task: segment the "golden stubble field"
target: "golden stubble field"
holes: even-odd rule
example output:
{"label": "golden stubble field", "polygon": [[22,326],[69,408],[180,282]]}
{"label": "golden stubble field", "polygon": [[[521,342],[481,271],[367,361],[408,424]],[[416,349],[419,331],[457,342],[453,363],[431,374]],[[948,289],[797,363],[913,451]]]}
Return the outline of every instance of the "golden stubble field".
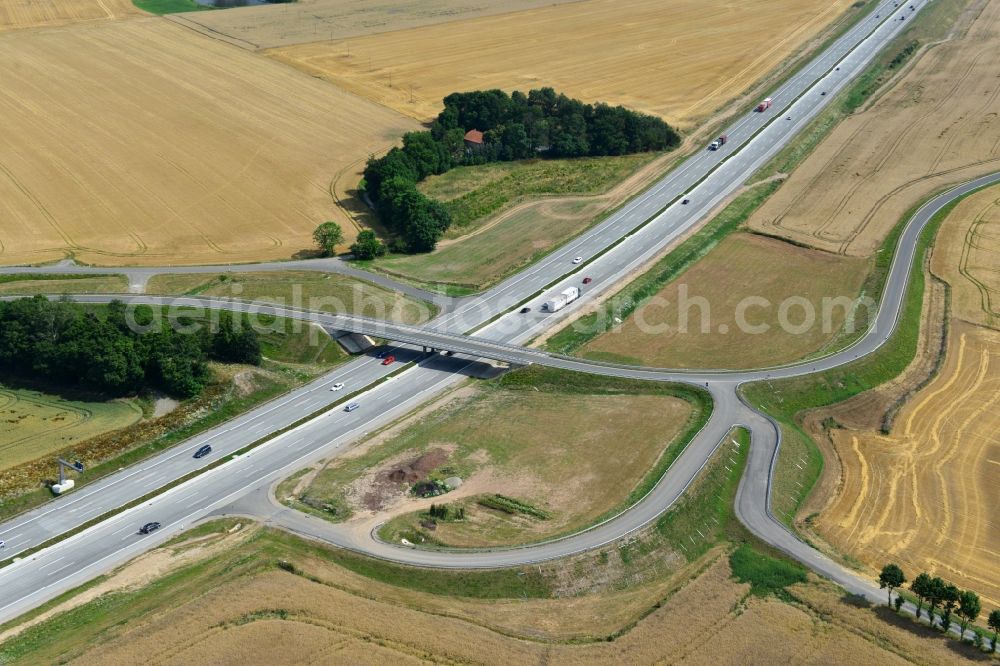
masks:
{"label": "golden stubble field", "polygon": [[269,54],[353,92],[423,121],[438,114],[442,97],[454,91],[495,88],[510,90],[549,86],[585,101],[605,101],[654,114],[685,127],[737,96],[826,27],[852,4],[844,0],[775,0],[764,3],[733,3],[722,0],[588,0],[580,2],[339,40],[320,35],[315,43],[273,49]]}
{"label": "golden stubble field", "polygon": [[[270,565],[234,577],[253,550],[253,536],[246,545],[219,548],[210,541],[196,545],[215,557],[205,566],[189,555],[190,565],[171,573],[173,585],[157,585],[158,591],[145,593],[127,608],[112,599],[97,599],[81,610],[94,615],[92,622],[61,623],[31,650],[10,664],[49,662],[80,664],[133,664],[155,654],[157,664],[334,663],[367,664],[461,663],[466,664],[714,664],[807,663],[949,664],[959,655],[940,639],[896,625],[891,614],[879,613],[888,623],[844,601],[835,587],[814,581],[791,588],[798,604],[746,596],[749,586],[732,581],[726,556],[717,551],[664,596],[660,604],[613,640],[585,640],[572,644],[551,639],[544,626],[575,623],[604,625],[602,609],[622,602],[632,591],[561,599],[465,599],[395,588],[361,577],[335,565],[282,548],[267,554],[292,559],[305,575],[282,572]],[[144,566],[160,569],[152,575],[142,573],[140,560],[123,574],[130,580],[156,579],[156,574],[172,568],[158,550]]]}
{"label": "golden stubble field", "polygon": [[934,251],[932,269],[952,286],[952,312],[967,321],[984,325],[1000,330],[1000,187],[995,186],[983,190],[961,201],[949,215],[942,227]]}
{"label": "golden stubble field", "polygon": [[0,153],[0,263],[42,262],[73,254],[78,260],[109,265],[232,262],[288,257],[312,246],[311,231],[326,218],[341,222],[350,243],[355,231],[330,195],[331,182],[342,176],[355,183],[367,154],[383,149],[417,124],[403,116],[244,50],[210,39],[162,19],[151,18],[6,33],[0,40],[0,67],[4,72],[4,94],[0,99],[0,116],[5,120]]}
{"label": "golden stubble field", "polygon": [[572,0],[505,0],[501,2],[484,3],[473,0],[395,0],[391,2],[373,3],[368,0],[297,0],[293,3],[250,6],[211,12],[204,11],[169,15],[170,19],[191,27],[217,39],[223,39],[245,48],[253,49],[355,37],[361,35],[398,30],[464,18],[497,14],[576,1]]}
{"label": "golden stubble field", "polygon": [[834,546],[876,568],[888,561],[896,561],[912,576],[927,569],[965,588],[976,590],[990,609],[1000,607],[1000,583],[997,579],[997,563],[1000,558],[1000,519],[995,510],[1000,504],[1000,442],[995,435],[1000,428],[1000,333],[957,321],[953,322],[948,354],[939,375],[900,412],[889,435],[861,431],[833,430],[832,437],[842,465],[840,491],[815,522],[816,529]]}
{"label": "golden stubble field", "polygon": [[959,23],[959,33],[954,39],[931,47],[889,91],[868,108],[844,120],[789,177],[779,190],[749,219],[749,226],[835,252],[866,256],[875,250],[888,231],[912,205],[941,187],[1000,169],[1000,58],[995,57],[1000,44],[1000,3],[974,2]]}
{"label": "golden stubble field", "polygon": [[129,16],[140,16],[146,14],[136,8],[130,0],[4,0],[0,5],[0,33],[9,30],[61,24],[95,21],[111,20]]}
{"label": "golden stubble field", "polygon": [[1000,590],[995,563],[1000,559],[1000,524],[994,508],[1000,505],[1000,392],[1000,329],[997,317],[997,301],[1000,288],[997,271],[1000,248],[1000,188],[992,186],[961,201],[942,224],[932,255],[931,270],[951,285],[951,316],[945,359],[936,377],[909,400],[896,417],[889,435],[863,430],[830,430],[840,476],[838,488],[813,525],[820,535],[835,547],[876,568],[888,560],[898,561],[912,574],[926,569],[980,593],[987,608],[1000,608]]}

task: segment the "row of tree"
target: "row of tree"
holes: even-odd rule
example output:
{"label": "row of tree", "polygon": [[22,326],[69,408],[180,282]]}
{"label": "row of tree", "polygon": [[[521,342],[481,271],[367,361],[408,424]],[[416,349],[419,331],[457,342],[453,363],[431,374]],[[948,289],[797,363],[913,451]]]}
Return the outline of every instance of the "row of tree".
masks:
{"label": "row of tree", "polygon": [[236,363],[260,364],[261,352],[258,336],[248,323],[222,312],[217,325],[200,327],[194,332],[176,330],[146,306],[130,314],[123,302],[115,301],[100,313],[66,301],[50,301],[41,296],[0,303],[0,372],[17,377],[34,379],[110,395],[126,395],[152,387],[182,398],[198,394],[209,380],[208,359]]}
{"label": "row of tree", "polygon": [[[942,611],[938,618],[942,630],[947,632],[951,626],[952,615],[957,613],[963,639],[969,624],[975,622],[981,611],[981,602],[979,597],[974,591],[961,589],[939,577],[922,572],[910,584],[910,591],[918,598],[916,617],[919,621],[926,602],[929,624],[935,626],[936,611],[940,607]],[[894,590],[900,589],[907,581],[904,573],[898,565],[891,563],[884,566],[879,577],[880,588],[888,590],[889,602],[893,604],[892,595]],[[994,633],[992,639],[992,651],[996,653],[998,636],[1000,632],[1000,610],[993,610],[988,617],[987,623]],[[898,612],[905,600],[898,594],[893,605]],[[977,646],[981,646],[982,637],[976,631],[975,640]]]}
{"label": "row of tree", "polygon": [[[365,191],[383,224],[397,235],[393,250],[411,253],[431,251],[452,222],[444,206],[420,193],[415,185],[429,175],[442,173],[456,166],[539,157],[570,157],[616,155],[673,148],[680,144],[680,135],[661,119],[617,106],[587,104],[557,93],[550,87],[526,93],[493,90],[451,94],[444,99],[444,108],[428,131],[407,133],[403,137],[403,146],[394,148],[381,158],[369,158],[364,174]],[[474,129],[483,132],[483,143],[466,146],[465,133]],[[363,247],[370,259],[377,247]]]}

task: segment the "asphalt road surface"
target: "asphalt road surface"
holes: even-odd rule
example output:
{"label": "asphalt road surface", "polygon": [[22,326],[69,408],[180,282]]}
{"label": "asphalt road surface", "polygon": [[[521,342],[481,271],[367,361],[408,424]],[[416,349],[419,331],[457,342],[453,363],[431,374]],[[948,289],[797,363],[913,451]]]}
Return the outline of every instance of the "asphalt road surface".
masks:
{"label": "asphalt road surface", "polygon": [[[697,153],[603,223],[535,265],[433,321],[430,329],[397,328],[390,337],[444,349],[462,344],[461,353],[605,374],[708,384],[716,405],[711,419],[649,495],[630,510],[601,525],[571,537],[524,548],[457,554],[406,549],[368,539],[350,543],[334,529],[315,535],[350,548],[402,562],[445,567],[491,567],[520,564],[561,556],[603,544],[647,524],[678,498],[736,422],[748,426],[753,434],[749,468],[740,488],[736,512],[756,534],[855,592],[872,595],[871,584],[816,553],[773,520],[768,509],[770,466],[780,442],[774,424],[738,401],[735,388],[741,381],[809,372],[849,361],[883,343],[893,326],[883,327],[906,292],[906,271],[920,225],[910,224],[900,245],[901,282],[889,281],[876,328],[849,351],[802,365],[754,372],[682,372],[593,364],[516,347],[571,313],[633,268],[641,266],[690,228],[794,136],[905,24],[895,14],[913,15],[906,5],[894,11],[889,2],[858,24],[772,94],[774,106],[768,113],[748,113],[727,130],[729,142],[721,151]],[[312,384],[187,443],[0,526],[0,539],[7,542],[7,555],[23,551],[149,493],[266,435],[283,429],[337,400],[328,385],[341,380],[350,387],[365,387],[378,378],[386,379],[355,397],[361,407],[353,413],[332,409],[213,469],[0,570],[0,621],[7,620],[169,538],[198,520],[242,498],[265,492],[272,483],[312,460],[331,456],[347,443],[400,416],[460,380],[476,361],[403,348],[396,357],[413,354],[416,365],[388,379],[391,369],[370,358],[354,361]],[[549,293],[579,282],[585,274],[595,281],[577,302],[555,314],[540,313],[537,306]],[[211,437],[213,456],[194,463],[190,454]],[[295,514],[287,519],[290,527],[304,533],[320,529]],[[136,534],[139,526],[152,519],[164,526],[149,536]],[[340,327],[370,325],[360,318],[339,317],[331,324]],[[503,313],[523,302],[533,307],[529,316]],[[286,312],[291,317],[314,318],[312,313]],[[574,255],[586,258],[579,267],[569,264]],[[245,308],[245,304],[226,302],[228,308]],[[692,202],[679,204],[682,195]]]}

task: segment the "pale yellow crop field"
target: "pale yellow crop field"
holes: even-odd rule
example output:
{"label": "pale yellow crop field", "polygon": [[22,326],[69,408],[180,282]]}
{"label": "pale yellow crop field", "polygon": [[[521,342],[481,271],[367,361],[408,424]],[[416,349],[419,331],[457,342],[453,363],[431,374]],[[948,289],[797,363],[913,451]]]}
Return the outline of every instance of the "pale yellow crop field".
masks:
{"label": "pale yellow crop field", "polygon": [[111,20],[128,16],[146,15],[136,8],[130,0],[3,0],[0,4],[0,32],[10,30],[42,26],[90,21]]}
{"label": "pale yellow crop field", "polygon": [[573,0],[506,0],[485,3],[477,0],[395,0],[391,2],[373,3],[369,0],[297,0],[293,3],[255,5],[218,11],[203,11],[169,15],[170,19],[239,46],[251,49],[291,45],[326,39],[342,39],[367,34],[397,30],[465,18],[512,12],[532,8],[577,1]]}
{"label": "pale yellow crop field", "polygon": [[109,265],[232,262],[289,257],[312,246],[311,231],[327,218],[341,222],[350,243],[355,230],[331,194],[331,183],[340,176],[356,184],[364,159],[397,140],[401,133],[416,128],[414,121],[269,60],[157,18],[75,25],[68,28],[10,32],[0,38],[0,68],[4,73],[0,112],[5,127],[0,139],[0,263],[40,262],[72,255],[82,261]]}
{"label": "pale yellow crop field", "polygon": [[914,205],[937,190],[1000,169],[1000,58],[995,57],[1000,46],[1000,3],[972,3],[958,23],[959,32],[952,40],[933,46],[873,105],[844,119],[792,173],[777,192],[748,220],[750,227],[834,252],[863,256],[873,253],[889,230]]}
{"label": "pale yellow crop field", "polygon": [[988,609],[1000,607],[1000,585],[996,577],[1000,548],[1000,535],[995,508],[1000,505],[1000,441],[995,437],[1000,424],[1000,333],[956,321],[953,325],[947,358],[940,375],[903,408],[889,436],[868,432],[833,430],[833,438],[842,466],[841,490],[814,525],[829,542],[876,568],[888,561],[898,561],[912,576],[925,569],[979,593]]}
{"label": "pale yellow crop field", "polygon": [[495,88],[510,90],[549,86],[585,101],[604,101],[655,114],[684,127],[737,96],[836,19],[851,3],[846,0],[776,0],[754,3],[734,3],[722,0],[590,0],[334,41],[321,34],[315,43],[272,49],[270,55],[422,121],[437,115],[443,96],[455,91]]}

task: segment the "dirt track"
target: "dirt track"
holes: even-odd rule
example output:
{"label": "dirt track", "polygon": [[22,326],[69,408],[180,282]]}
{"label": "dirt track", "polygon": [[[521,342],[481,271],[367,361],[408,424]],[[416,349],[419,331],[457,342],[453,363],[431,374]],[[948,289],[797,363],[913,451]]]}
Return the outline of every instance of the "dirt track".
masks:
{"label": "dirt track", "polygon": [[[1000,169],[1000,58],[995,57],[1000,46],[1000,3],[988,3],[964,34],[929,49],[893,88],[869,108],[843,121],[797,169],[775,195],[750,219],[749,226],[835,252],[865,256],[874,251],[889,230],[914,203],[950,183]],[[967,25],[983,2],[973,2],[967,15],[959,21],[959,28]]]}
{"label": "dirt track", "polygon": [[0,263],[42,262],[72,254],[81,261],[111,265],[236,262],[289,257],[312,246],[311,231],[324,219],[342,221],[349,243],[355,231],[330,195],[331,180],[347,165],[362,166],[360,160],[394,142],[402,132],[417,128],[411,120],[256,55],[207,38],[157,17],[140,19],[5,33],[0,41],[0,67],[4,72],[4,93],[0,106],[5,125],[0,162]]}
{"label": "dirt track", "polygon": [[683,125],[706,115],[741,92],[816,35],[851,4],[845,0],[831,2],[779,0],[765,3],[732,3],[719,0],[678,0],[665,4],[660,0],[588,0],[580,2],[354,38],[347,41],[325,41],[271,50],[272,56],[422,121],[437,115],[442,97],[454,91],[491,88],[516,89],[550,86],[587,101],[605,101],[652,113]]}

